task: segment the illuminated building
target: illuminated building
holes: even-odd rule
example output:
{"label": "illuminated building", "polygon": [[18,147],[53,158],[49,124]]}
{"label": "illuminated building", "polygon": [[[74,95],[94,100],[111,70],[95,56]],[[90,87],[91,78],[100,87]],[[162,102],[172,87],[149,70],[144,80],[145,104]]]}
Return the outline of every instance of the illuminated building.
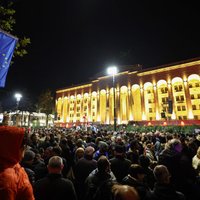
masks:
{"label": "illuminated building", "polygon": [[[116,80],[115,92],[117,124],[126,124],[130,121],[139,122],[145,121],[151,124],[154,124],[152,122],[180,120],[193,120],[200,121],[200,58],[192,59],[152,68],[144,69],[139,65],[133,66],[126,66],[127,69],[118,67],[119,71],[115,76]],[[104,75],[93,79],[92,81],[84,84],[64,88],[56,91],[56,105],[57,119],[56,123],[61,125],[68,126],[74,124],[94,123],[107,124],[113,124],[114,120],[113,105],[113,99],[112,76]]]}

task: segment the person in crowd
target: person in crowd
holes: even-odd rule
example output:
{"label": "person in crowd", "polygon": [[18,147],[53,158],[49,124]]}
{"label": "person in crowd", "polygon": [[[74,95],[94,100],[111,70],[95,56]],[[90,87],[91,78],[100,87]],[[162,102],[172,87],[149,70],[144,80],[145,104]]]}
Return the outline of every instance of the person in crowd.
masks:
{"label": "person in crowd", "polygon": [[89,146],[85,148],[84,153],[84,157],[78,160],[74,168],[75,183],[74,181],[76,191],[79,199],[81,199],[84,194],[84,184],[86,179],[91,172],[95,169],[96,169],[97,165],[97,161],[93,159],[93,155],[95,151],[95,150],[93,147]]}
{"label": "person in crowd", "polygon": [[26,146],[27,139],[24,128],[13,127],[7,126],[0,126],[0,199],[5,200],[34,200],[34,197],[32,187],[28,177],[27,174],[24,169],[19,163],[23,157]]}
{"label": "person in crowd", "polygon": [[74,160],[75,164],[79,161],[77,160],[79,160],[84,157],[84,148],[80,147],[76,149],[75,154]]}
{"label": "person in crowd", "polygon": [[126,185],[114,184],[112,188],[113,200],[140,200],[139,196],[137,192],[134,187],[128,186],[130,185]]}
{"label": "person in crowd", "polygon": [[156,183],[152,191],[149,191],[146,196],[145,200],[181,200],[185,200],[185,197],[183,193],[176,191],[176,190],[170,182],[170,178],[171,176],[166,166],[162,165],[156,165],[153,172],[156,180]]}
{"label": "person in crowd", "polygon": [[127,159],[131,160],[131,163],[134,164],[138,164],[139,154],[139,146],[138,142],[139,144],[138,140],[134,139],[136,140],[132,140],[130,143],[130,144],[127,154],[126,152]]}
{"label": "person in crowd", "polygon": [[37,181],[34,185],[34,195],[36,200],[62,200],[66,197],[68,199],[73,200],[77,200],[77,196],[74,187],[73,183],[68,179],[63,178],[62,175],[62,170],[64,166],[63,163],[63,159],[58,156],[54,156],[49,159],[48,166],[48,176],[44,178]]}
{"label": "person in crowd", "polygon": [[128,175],[123,178],[122,183],[124,185],[128,185],[134,187],[137,191],[139,195],[141,200],[143,200],[145,198],[146,194],[150,189],[149,188],[145,183],[144,181],[145,173],[143,168],[138,164],[132,164],[129,169],[129,171]]}
{"label": "person in crowd", "polygon": [[20,164],[25,170],[29,178],[29,180],[33,186],[34,182],[35,184],[35,174],[33,164],[35,156],[35,153],[31,150],[26,150],[22,159],[20,163]]}
{"label": "person in crowd", "polygon": [[85,194],[85,200],[99,200],[103,199],[105,200],[110,199],[112,186],[115,183],[117,183],[116,178],[112,172],[110,168],[110,163],[107,157],[103,155],[98,159],[97,164],[97,168],[90,173],[85,182],[85,186],[86,190]]}
{"label": "person in crowd", "polygon": [[152,189],[153,189],[155,181],[154,175],[153,174],[153,170],[150,166],[150,160],[147,156],[143,155],[140,155],[139,158],[139,163],[144,170],[145,174],[144,181],[149,188]]}
{"label": "person in crowd", "polygon": [[125,147],[124,145],[116,144],[115,147],[114,154],[115,156],[109,160],[111,164],[111,169],[114,174],[116,177],[118,182],[121,183],[122,179],[128,174],[129,168],[131,164],[131,161],[125,157],[126,153]]}
{"label": "person in crowd", "polygon": [[198,176],[200,177],[200,147],[198,147],[196,154],[192,159],[192,165],[195,170],[196,170]]}
{"label": "person in crowd", "polygon": [[192,163],[191,159],[188,159],[186,154],[182,153],[183,148],[182,144],[180,140],[176,138],[172,138],[174,139],[169,140],[166,145],[164,150],[163,150],[159,156],[159,159],[158,164],[163,165],[165,165],[169,171],[171,175],[171,183],[174,184],[176,190],[177,190],[183,193],[186,197],[192,199],[196,197],[194,196],[199,196],[199,189],[197,189],[198,185],[196,185],[196,173],[193,167],[192,168]]}

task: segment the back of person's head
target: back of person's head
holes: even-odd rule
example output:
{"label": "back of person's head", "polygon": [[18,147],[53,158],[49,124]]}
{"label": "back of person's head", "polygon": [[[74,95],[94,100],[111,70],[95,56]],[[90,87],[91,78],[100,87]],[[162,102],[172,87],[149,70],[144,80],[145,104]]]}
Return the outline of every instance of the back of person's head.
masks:
{"label": "back of person's head", "polygon": [[115,155],[124,155],[126,151],[126,149],[124,145],[116,144],[114,149]]}
{"label": "back of person's head", "polygon": [[115,184],[117,185],[113,185],[112,190],[113,196],[113,200],[139,200],[139,196],[137,192],[134,187],[126,185],[119,185]]}
{"label": "back of person's head", "polygon": [[76,158],[79,159],[83,157],[84,157],[84,148],[80,147],[76,149],[75,154]]}
{"label": "back of person's head", "polygon": [[153,173],[155,178],[158,183],[166,184],[170,183],[170,174],[166,166],[164,165],[158,165],[154,167]]}
{"label": "back of person's head", "polygon": [[182,145],[180,140],[176,138],[169,140],[167,146],[168,148],[178,153],[180,153],[182,150]]}
{"label": "back of person's head", "polygon": [[53,154],[59,156],[61,156],[62,152],[62,148],[59,146],[54,146],[52,150]]}
{"label": "back of person's head", "polygon": [[48,169],[49,173],[61,173],[62,170],[64,165],[63,166],[63,161],[61,157],[57,156],[52,156],[49,160],[48,165]]}
{"label": "back of person's head", "polygon": [[89,158],[92,159],[93,157],[93,153],[94,155],[95,149],[91,146],[89,146],[85,148],[84,152],[85,158]]}
{"label": "back of person's head", "polygon": [[100,156],[97,162],[97,166],[98,170],[100,173],[105,172],[109,172],[110,170],[110,163],[106,156]]}
{"label": "back of person's head", "polygon": [[24,128],[15,127],[7,126],[0,126],[0,166],[1,168],[5,168],[9,166],[11,166],[21,161],[25,147],[26,143],[25,130]]}
{"label": "back of person's head", "polygon": [[140,155],[139,158],[139,164],[144,168],[148,168],[150,165],[150,161],[149,157],[148,157],[145,155]]}
{"label": "back of person's head", "polygon": [[36,154],[34,154],[36,153],[31,150],[26,150],[24,154],[24,156],[22,160],[22,161],[27,162],[33,162]]}
{"label": "back of person's head", "polygon": [[142,166],[138,164],[132,164],[129,168],[129,172],[130,176],[135,178],[138,179],[138,175],[142,174],[143,176],[145,174],[144,170]]}

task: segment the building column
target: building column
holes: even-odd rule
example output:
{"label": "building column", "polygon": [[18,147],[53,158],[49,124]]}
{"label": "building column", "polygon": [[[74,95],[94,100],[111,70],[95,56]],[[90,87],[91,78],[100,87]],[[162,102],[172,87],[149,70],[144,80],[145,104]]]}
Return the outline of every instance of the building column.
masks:
{"label": "building column", "polygon": [[[171,117],[172,119],[176,119],[176,115],[175,110],[176,110],[176,106],[174,102],[173,92],[172,87],[171,81],[167,84],[168,88],[168,99],[172,101],[173,113],[172,111]],[[168,108],[169,110],[169,107]],[[169,112],[168,113],[169,115]]]}
{"label": "building column", "polygon": [[100,114],[100,95],[98,91],[97,94],[97,106],[96,111],[97,115],[96,113],[97,117],[97,121],[101,122],[99,121],[101,121]]}
{"label": "building column", "polygon": [[89,122],[93,121],[91,120],[92,118],[91,113],[92,115],[91,108],[91,99],[92,97],[91,92],[88,97],[88,118],[87,116],[88,122]]}
{"label": "building column", "polygon": [[161,119],[159,109],[160,111],[159,107],[158,98],[157,86],[155,85],[153,86],[154,90],[154,100],[155,106],[156,120],[160,120]]}
{"label": "building column", "polygon": [[146,120],[145,107],[144,94],[144,88],[142,87],[140,87],[140,92],[141,100],[141,104],[142,116],[142,120]]}
{"label": "building column", "polygon": [[194,117],[192,110],[192,106],[191,99],[189,91],[188,82],[186,79],[184,82],[184,90],[186,99],[187,111],[187,118],[189,119],[193,119]]}
{"label": "building column", "polygon": [[117,90],[116,88],[116,94],[115,99],[116,105],[116,109],[117,123],[118,125],[118,122],[121,123],[120,108],[120,90]]}

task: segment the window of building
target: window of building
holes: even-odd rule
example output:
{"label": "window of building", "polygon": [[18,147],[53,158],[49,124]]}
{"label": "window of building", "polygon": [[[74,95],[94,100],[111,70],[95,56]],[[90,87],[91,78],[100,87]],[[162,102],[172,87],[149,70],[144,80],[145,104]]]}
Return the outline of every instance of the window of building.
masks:
{"label": "window of building", "polygon": [[179,106],[177,106],[177,111],[181,111],[181,107]]}
{"label": "window of building", "polygon": [[87,106],[84,106],[84,111],[86,111],[87,110]]}
{"label": "window of building", "polygon": [[184,106],[182,106],[182,111],[186,111],[186,107]]}
{"label": "window of building", "polygon": [[149,108],[149,113],[152,113],[153,111],[153,109],[151,108]]}
{"label": "window of building", "polygon": [[180,97],[181,102],[182,101],[184,101],[184,96],[182,94]]}
{"label": "window of building", "polygon": [[95,116],[95,112],[94,113],[93,111],[92,116]]}
{"label": "window of building", "polygon": [[197,98],[200,99],[200,94],[197,94]]}
{"label": "window of building", "polygon": [[76,116],[79,117],[80,117],[80,113],[77,113]]}
{"label": "window of building", "polygon": [[192,105],[192,110],[197,110],[196,105]]}
{"label": "window of building", "polygon": [[191,97],[191,99],[194,99],[194,94],[192,94]]}
{"label": "window of building", "polygon": [[84,99],[84,103],[87,103],[87,99]]}
{"label": "window of building", "polygon": [[195,87],[200,87],[200,84],[199,83],[195,83]]}

